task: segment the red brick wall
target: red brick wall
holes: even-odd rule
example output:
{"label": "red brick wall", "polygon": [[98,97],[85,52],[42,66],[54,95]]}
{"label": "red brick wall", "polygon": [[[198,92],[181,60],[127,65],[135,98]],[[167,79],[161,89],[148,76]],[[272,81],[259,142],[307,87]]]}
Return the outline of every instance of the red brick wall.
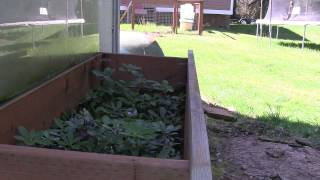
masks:
{"label": "red brick wall", "polygon": [[230,16],[228,15],[219,15],[211,14],[207,14],[205,15],[204,16],[204,26],[209,27],[216,27],[229,28],[230,24]]}
{"label": "red brick wall", "polygon": [[230,10],[231,5],[231,1],[233,0],[205,0],[204,7],[207,9],[222,10]]}
{"label": "red brick wall", "polygon": [[[205,0],[205,9],[222,10],[230,10],[230,8],[232,0]],[[137,4],[138,2],[138,8],[139,6],[144,7],[173,7],[173,0],[136,0]],[[121,5],[125,5],[125,6],[129,4],[130,0],[121,0]]]}

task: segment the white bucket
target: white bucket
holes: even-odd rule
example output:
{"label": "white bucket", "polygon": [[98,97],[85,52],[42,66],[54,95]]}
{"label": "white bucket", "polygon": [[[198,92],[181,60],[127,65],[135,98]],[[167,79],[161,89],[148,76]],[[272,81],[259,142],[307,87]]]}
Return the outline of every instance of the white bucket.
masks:
{"label": "white bucket", "polygon": [[185,30],[192,30],[194,19],[195,14],[194,10],[194,6],[191,4],[183,4],[185,5],[181,5],[180,10],[180,29]]}

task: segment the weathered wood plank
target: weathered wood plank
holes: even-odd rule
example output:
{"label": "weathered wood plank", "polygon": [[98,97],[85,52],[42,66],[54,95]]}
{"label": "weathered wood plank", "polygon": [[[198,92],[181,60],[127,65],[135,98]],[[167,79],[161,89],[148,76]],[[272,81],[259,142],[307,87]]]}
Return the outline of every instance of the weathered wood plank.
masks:
{"label": "weathered wood plank", "polygon": [[59,75],[37,87],[25,93],[1,106],[0,107],[0,125],[1,129],[0,134],[0,143],[7,144],[11,144],[15,142],[13,137],[16,133],[16,128],[19,126],[23,126],[27,128],[36,130],[50,127],[52,125],[53,119],[59,117],[64,112],[73,108],[80,103],[80,101],[87,93],[91,88],[98,84],[98,81],[91,75],[91,69],[98,68],[101,66],[99,59],[101,59],[101,55],[97,55],[67,70]]}
{"label": "weathered wood plank", "polygon": [[[0,135],[0,143],[5,143],[14,144],[14,137],[17,126],[23,126],[32,129],[41,129],[50,127],[52,120],[66,110],[75,107],[91,88],[100,83],[91,73],[91,69],[102,69],[101,59],[105,59],[108,67],[116,68],[122,63],[128,63],[135,64],[142,67],[144,72],[148,78],[155,80],[167,80],[172,83],[176,87],[185,87],[187,80],[187,59],[175,58],[167,58],[147,57],[127,55],[99,54],[99,55],[84,62],[72,68],[34,89],[7,103],[0,107],[0,124],[1,128]],[[7,180],[11,179],[32,180],[44,179],[49,180],[85,180],[89,179],[96,180],[177,180],[189,180],[190,174],[190,165],[189,160],[167,160],[152,158],[121,156],[56,150],[5,145],[0,145],[0,180]],[[124,78],[120,74],[118,78]]]}
{"label": "weathered wood plank", "polygon": [[151,180],[187,180],[189,176],[189,161],[185,160],[168,160],[152,158],[136,157],[111,155],[57,150],[6,145],[0,145],[0,180],[7,180],[15,179],[24,180],[79,180]]}
{"label": "weathered wood plank", "polygon": [[[1,106],[0,107],[0,124],[1,128],[0,135],[0,143],[5,144],[12,144],[15,142],[13,137],[16,133],[16,128],[19,126],[23,126],[27,128],[36,130],[48,128],[52,125],[53,119],[58,117],[64,112],[77,106],[91,88],[98,84],[98,80],[91,74],[92,69],[101,69],[101,58],[109,59],[106,65],[112,68],[118,68],[122,63],[135,64],[142,67],[147,78],[154,80],[167,80],[177,88],[181,88],[186,86],[187,76],[187,59],[175,58],[153,57],[129,55],[107,54],[100,54],[91,58],[86,61],[75,66],[62,73],[56,77],[29,91]],[[117,78],[123,79],[122,75]]]}
{"label": "weathered wood plank", "polygon": [[187,98],[188,114],[189,118],[187,118],[187,125],[189,129],[189,156],[191,169],[190,178],[192,180],[212,180],[211,164],[207,132],[206,123],[202,106],[202,103],[198,83],[195,62],[193,52],[189,50],[188,73],[188,87]]}
{"label": "weathered wood plank", "polygon": [[[122,64],[133,64],[141,67],[146,78],[159,81],[165,80],[169,81],[171,85],[172,85],[176,88],[185,88],[187,80],[187,58],[163,57],[142,56],[138,55],[113,54],[112,54],[104,54],[105,63],[104,67],[117,68]],[[114,78],[119,79],[127,79],[123,75],[125,74],[115,72]]]}

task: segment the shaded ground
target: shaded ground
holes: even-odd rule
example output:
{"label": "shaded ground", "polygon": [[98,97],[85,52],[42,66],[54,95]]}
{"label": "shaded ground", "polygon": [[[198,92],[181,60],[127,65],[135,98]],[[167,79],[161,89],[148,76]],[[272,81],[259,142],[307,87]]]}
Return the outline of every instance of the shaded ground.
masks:
{"label": "shaded ground", "polygon": [[215,179],[228,180],[243,180],[250,179],[273,180],[316,180],[320,179],[320,148],[306,139],[294,137],[282,129],[274,128],[266,123],[251,119],[239,118],[235,121],[227,121],[208,118],[208,133],[210,144],[211,157],[214,177]]}

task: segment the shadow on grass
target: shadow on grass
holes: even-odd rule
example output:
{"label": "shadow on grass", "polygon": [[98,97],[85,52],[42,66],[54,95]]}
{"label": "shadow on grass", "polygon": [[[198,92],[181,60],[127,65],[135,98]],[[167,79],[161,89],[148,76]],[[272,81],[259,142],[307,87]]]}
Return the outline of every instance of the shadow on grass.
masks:
{"label": "shadow on grass", "polygon": [[0,35],[1,39],[11,40],[9,41],[17,40],[17,39],[30,33],[27,29],[28,28],[22,27],[24,28],[17,28],[12,30],[9,28],[0,28],[4,30],[5,31],[0,31]]}
{"label": "shadow on grass", "polygon": [[257,119],[267,123],[273,126],[274,127],[279,127],[288,130],[291,134],[300,136],[304,138],[307,138],[316,139],[320,140],[320,125],[312,125],[304,122],[300,120],[296,121],[294,121],[290,120],[290,118],[282,116],[280,116],[277,114],[268,114],[266,115],[258,116]]}
{"label": "shadow on grass", "polygon": [[[221,106],[213,105],[212,107],[216,108],[216,110],[210,112],[218,112],[222,113],[221,115],[225,115],[224,118],[221,117],[217,119],[223,119],[228,117],[231,117],[230,114],[232,115],[232,119],[236,118],[237,121],[230,120],[226,120],[226,122],[230,122],[245,123],[244,125],[249,127],[250,125],[254,124],[253,128],[248,128],[254,131],[256,130],[263,134],[260,135],[270,135],[274,137],[284,137],[289,135],[293,137],[298,137],[308,139],[314,145],[320,148],[320,122],[317,124],[312,124],[307,122],[302,119],[295,119],[288,117],[284,115],[280,112],[280,108],[268,107],[270,108],[267,112],[262,115],[254,117],[244,114],[238,113],[240,112],[231,111]],[[210,116],[215,119],[219,116],[214,117]],[[204,108],[205,112],[207,108]]]}
{"label": "shadow on grass", "polygon": [[[256,25],[230,25],[230,27],[229,29],[217,28],[207,28],[206,31],[210,33],[213,33],[213,30],[216,30],[222,32],[226,32],[238,34],[245,34],[252,35],[256,36]],[[288,29],[283,27],[279,27],[279,39],[286,40],[302,40],[303,37],[300,35]],[[269,32],[268,32],[269,30],[267,26],[264,26],[263,31],[263,35],[266,36],[267,36]],[[273,28],[273,36],[277,35],[276,34],[276,28]],[[308,41],[307,38],[306,41]]]}
{"label": "shadow on grass", "polygon": [[[0,52],[3,51],[10,52],[14,52],[26,49],[32,49],[33,47],[33,43],[17,43],[8,45],[2,46],[0,46]],[[50,43],[46,42],[40,41],[42,42],[35,42],[35,46],[42,46]]]}
{"label": "shadow on grass", "polygon": [[[301,43],[291,42],[279,42],[279,45],[284,47],[295,48],[300,48],[302,47],[302,43],[300,42]],[[320,48],[320,44],[317,44],[309,42],[307,43],[305,43],[305,48],[307,49],[314,50],[318,50],[319,52]]]}

